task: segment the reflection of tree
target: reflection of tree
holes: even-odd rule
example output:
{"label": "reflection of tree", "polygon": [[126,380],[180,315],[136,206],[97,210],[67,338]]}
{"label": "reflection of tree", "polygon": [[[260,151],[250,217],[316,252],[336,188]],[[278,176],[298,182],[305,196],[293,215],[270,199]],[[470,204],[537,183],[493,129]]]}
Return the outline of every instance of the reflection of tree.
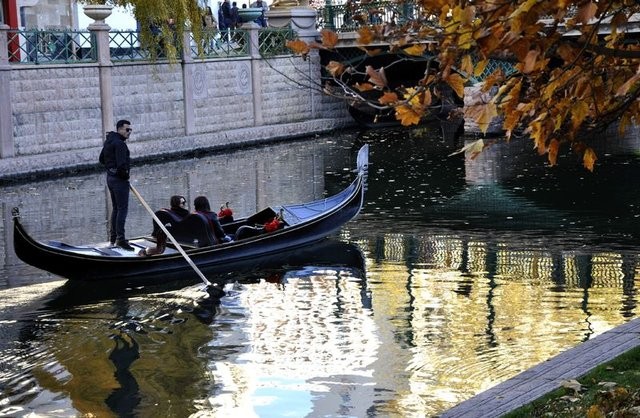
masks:
{"label": "reflection of tree", "polygon": [[174,416],[189,416],[197,411],[197,402],[207,398],[212,386],[207,374],[207,361],[199,352],[214,338],[208,324],[215,312],[206,310],[216,306],[192,308],[192,301],[186,306],[168,301],[158,303],[150,297],[138,299],[119,299],[111,303],[82,306],[48,313],[44,324],[35,324],[41,328],[37,334],[38,341],[43,341],[43,354],[29,361],[37,362],[31,373],[41,388],[39,392],[50,391],[59,399],[68,398],[77,412],[101,417],[132,416],[142,412],[165,411],[170,407]]}

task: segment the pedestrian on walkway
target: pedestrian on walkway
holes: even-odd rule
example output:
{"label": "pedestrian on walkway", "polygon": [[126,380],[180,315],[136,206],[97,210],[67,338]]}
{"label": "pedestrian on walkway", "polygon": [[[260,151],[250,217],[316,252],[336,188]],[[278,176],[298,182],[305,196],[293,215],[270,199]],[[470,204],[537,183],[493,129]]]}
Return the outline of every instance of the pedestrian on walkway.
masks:
{"label": "pedestrian on walkway", "polygon": [[112,208],[112,212],[110,220],[110,244],[129,251],[134,250],[125,238],[125,224],[128,211],[129,189],[130,153],[128,147],[125,142],[130,136],[132,129],[129,120],[119,120],[116,125],[116,131],[108,132],[101,152],[99,158],[100,163],[104,165],[106,169],[107,184],[111,198]]}

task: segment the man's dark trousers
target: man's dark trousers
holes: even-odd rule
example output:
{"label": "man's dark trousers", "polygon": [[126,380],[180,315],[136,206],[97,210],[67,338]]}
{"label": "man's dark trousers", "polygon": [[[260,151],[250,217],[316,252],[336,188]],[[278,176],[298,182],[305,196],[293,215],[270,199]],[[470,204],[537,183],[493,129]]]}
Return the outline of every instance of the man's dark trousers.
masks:
{"label": "man's dark trousers", "polygon": [[125,223],[128,211],[129,191],[129,181],[121,179],[115,175],[107,174],[107,185],[111,196],[112,208],[110,232],[110,240],[112,243],[125,240]]}

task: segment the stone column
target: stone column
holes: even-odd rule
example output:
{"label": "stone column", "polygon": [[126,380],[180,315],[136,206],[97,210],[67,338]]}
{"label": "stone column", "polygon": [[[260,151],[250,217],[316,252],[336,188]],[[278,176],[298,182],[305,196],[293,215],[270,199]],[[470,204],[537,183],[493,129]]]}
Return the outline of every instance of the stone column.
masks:
{"label": "stone column", "polygon": [[248,22],[242,25],[242,28],[249,30],[249,52],[251,59],[252,94],[253,102],[254,126],[260,126],[264,124],[262,108],[262,75],[261,66],[262,58],[259,49],[259,34],[260,26],[254,22]]}
{"label": "stone column", "polygon": [[184,125],[185,135],[191,135],[195,130],[194,97],[194,76],[193,67],[194,63],[191,54],[191,32],[186,30],[185,29],[183,36],[182,61],[183,96],[184,116]]}
{"label": "stone column", "polygon": [[308,42],[315,41],[319,34],[316,28],[316,10],[310,7],[298,6],[300,7],[282,8],[273,8],[267,12],[269,27],[280,28],[290,27],[297,33],[299,39]]}
{"label": "stone column", "polygon": [[11,79],[11,68],[8,58],[8,36],[9,26],[0,23],[0,91],[4,92],[0,96],[0,158],[14,157],[15,153],[12,118],[11,93],[10,81]]}
{"label": "stone column", "polygon": [[105,138],[105,133],[114,129],[113,103],[112,82],[112,69],[113,65],[110,58],[109,39],[109,34],[110,26],[104,22],[104,19],[98,19],[88,26],[88,30],[95,35],[98,60],[102,118],[102,131],[103,141]]}

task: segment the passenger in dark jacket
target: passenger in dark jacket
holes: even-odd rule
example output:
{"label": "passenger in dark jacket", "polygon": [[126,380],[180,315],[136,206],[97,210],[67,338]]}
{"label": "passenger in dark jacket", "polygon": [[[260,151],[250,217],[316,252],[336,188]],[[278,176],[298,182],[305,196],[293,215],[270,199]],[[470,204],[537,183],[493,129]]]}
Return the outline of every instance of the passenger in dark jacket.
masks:
{"label": "passenger in dark jacket", "polygon": [[170,198],[170,211],[175,213],[178,217],[183,218],[190,214],[187,208],[187,202],[185,197],[180,195],[175,195]]}
{"label": "passenger in dark jacket", "polygon": [[214,233],[214,235],[218,243],[230,242],[233,239],[230,236],[226,235],[219,221],[216,213],[211,211],[210,205],[208,199],[204,196],[197,196],[194,201],[194,210],[198,213],[204,215],[207,219]]}
{"label": "passenger in dark jacket", "polygon": [[[154,220],[154,230],[153,228],[152,236],[156,238],[156,247],[154,248],[149,247],[143,249],[138,252],[138,255],[143,256],[148,256],[165,253],[164,252],[166,248],[167,236],[165,232],[159,227]],[[170,199],[170,209],[161,209],[170,212],[176,221],[180,221],[190,214],[187,208],[187,202],[185,197],[180,195],[173,195]],[[165,227],[171,226],[167,224]]]}
{"label": "passenger in dark jacket", "polygon": [[129,138],[132,130],[130,126],[130,122],[126,120],[119,120],[116,125],[116,131],[108,132],[99,157],[99,162],[105,166],[107,175],[107,184],[110,194],[112,205],[112,212],[110,220],[110,240],[111,244],[132,252],[134,247],[131,247],[125,237],[125,224],[128,211],[129,189],[130,153],[125,141]]}

